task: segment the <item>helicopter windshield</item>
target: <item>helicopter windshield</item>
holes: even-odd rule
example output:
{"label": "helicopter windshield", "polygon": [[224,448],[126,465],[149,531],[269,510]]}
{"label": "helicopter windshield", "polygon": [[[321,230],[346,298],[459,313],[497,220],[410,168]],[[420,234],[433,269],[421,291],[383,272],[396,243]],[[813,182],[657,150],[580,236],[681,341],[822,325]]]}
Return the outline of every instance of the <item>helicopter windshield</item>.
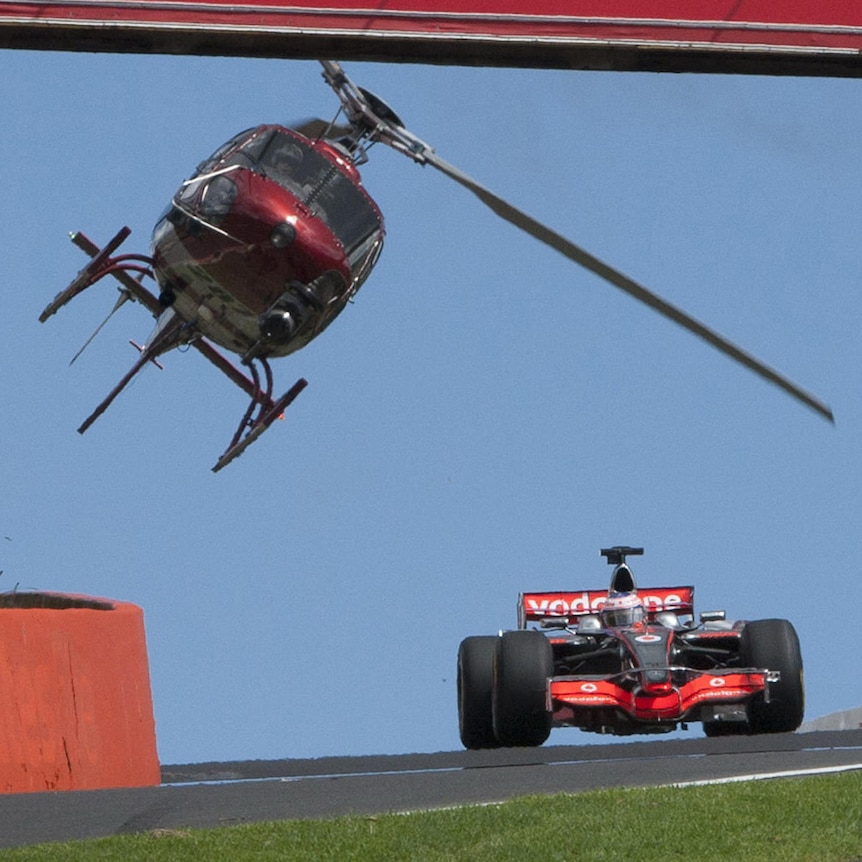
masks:
{"label": "helicopter windshield", "polygon": [[341,242],[349,257],[373,233],[381,228],[379,215],[369,200],[337,165],[312,148],[302,140],[277,129],[269,129],[250,138],[226,158],[224,163],[250,168],[276,182],[296,196],[311,210],[312,214],[324,221]]}

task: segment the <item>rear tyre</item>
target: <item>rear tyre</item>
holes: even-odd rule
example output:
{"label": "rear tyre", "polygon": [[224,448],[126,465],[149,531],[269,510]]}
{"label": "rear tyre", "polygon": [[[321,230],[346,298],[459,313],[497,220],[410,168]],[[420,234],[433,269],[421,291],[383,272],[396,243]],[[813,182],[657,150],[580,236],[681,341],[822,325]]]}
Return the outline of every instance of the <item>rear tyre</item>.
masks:
{"label": "rear tyre", "polygon": [[743,667],[757,667],[780,672],[780,681],[769,685],[769,701],[760,696],[749,705],[749,732],[754,734],[792,732],[802,724],[804,709],[803,663],[797,633],[789,621],[778,619],[766,619],[747,623],[742,633],[740,647],[740,662]]}
{"label": "rear tyre", "polygon": [[493,665],[497,636],[473,636],[464,639],[459,648],[457,677],[459,728],[462,744],[468,749],[497,748],[499,744],[493,731],[492,711]]}
{"label": "rear tyre", "polygon": [[551,644],[541,632],[529,631],[504,632],[497,640],[494,661],[493,711],[493,729],[498,742],[504,746],[541,746],[550,734],[552,715],[546,708],[547,679],[553,675],[553,654]]}

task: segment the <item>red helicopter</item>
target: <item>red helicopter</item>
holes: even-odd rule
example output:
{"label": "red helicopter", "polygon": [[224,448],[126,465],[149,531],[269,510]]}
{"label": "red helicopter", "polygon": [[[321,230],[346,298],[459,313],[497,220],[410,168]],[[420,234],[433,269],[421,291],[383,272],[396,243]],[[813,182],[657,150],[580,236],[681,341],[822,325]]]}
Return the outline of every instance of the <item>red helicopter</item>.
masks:
{"label": "red helicopter", "polygon": [[[368,278],[382,250],[385,230],[382,213],[362,185],[357,166],[365,163],[369,146],[380,141],[423,165],[433,166],[476,195],[500,217],[689,330],[832,421],[830,407],[692,317],[494,194],[442,158],[410,132],[387,104],[367,90],[355,86],[335,61],[322,61],[323,77],[340,99],[341,108],[334,121],[310,120],[293,127],[265,124],[240,133],[223,145],[180,187],[153,230],[150,256],[115,253],[131,231],[125,227],[101,249],[79,232],[71,240],[93,259],[39,316],[42,322],[88,287],[109,274],[119,281],[120,296],[108,318],[128,300],[139,301],[157,318],[155,329],[133,366],[77,430],[83,434],[143,367],[171,349],[192,345],[250,396],[249,404],[230,443],[213,468],[220,471],[263,433],[307,385],[301,378],[282,397],[274,398],[270,358],[288,355],[306,345],[332,322]],[[248,374],[236,367],[214,345],[238,355]],[[145,286],[145,278],[156,282],[157,293]]]}

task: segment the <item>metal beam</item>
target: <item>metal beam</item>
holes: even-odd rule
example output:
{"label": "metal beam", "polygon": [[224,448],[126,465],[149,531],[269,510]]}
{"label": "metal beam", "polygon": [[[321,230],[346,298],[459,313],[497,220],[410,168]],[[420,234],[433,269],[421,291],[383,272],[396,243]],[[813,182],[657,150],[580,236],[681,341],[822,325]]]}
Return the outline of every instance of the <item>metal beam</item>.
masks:
{"label": "metal beam", "polygon": [[325,8],[301,2],[232,3],[208,0],[0,0],[0,48],[102,52],[186,54],[308,59],[326,57],[390,62],[552,68],[858,77],[862,74],[862,4],[835,0],[814,4],[800,0],[710,0],[614,0],[534,0],[528,13],[520,0],[499,0],[481,4],[482,12],[462,0],[397,0],[381,9],[361,0],[334,0]]}

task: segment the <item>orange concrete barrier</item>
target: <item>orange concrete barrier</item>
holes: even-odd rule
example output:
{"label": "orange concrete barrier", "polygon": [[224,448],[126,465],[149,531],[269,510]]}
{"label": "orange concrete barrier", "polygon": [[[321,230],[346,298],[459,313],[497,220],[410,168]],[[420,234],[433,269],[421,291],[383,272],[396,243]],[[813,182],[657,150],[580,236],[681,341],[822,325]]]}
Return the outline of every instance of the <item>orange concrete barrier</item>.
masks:
{"label": "orange concrete barrier", "polygon": [[0,593],[0,792],[11,793],[53,790],[74,790],[158,785],[160,778],[142,609],[130,603],[42,592],[36,593]]}

